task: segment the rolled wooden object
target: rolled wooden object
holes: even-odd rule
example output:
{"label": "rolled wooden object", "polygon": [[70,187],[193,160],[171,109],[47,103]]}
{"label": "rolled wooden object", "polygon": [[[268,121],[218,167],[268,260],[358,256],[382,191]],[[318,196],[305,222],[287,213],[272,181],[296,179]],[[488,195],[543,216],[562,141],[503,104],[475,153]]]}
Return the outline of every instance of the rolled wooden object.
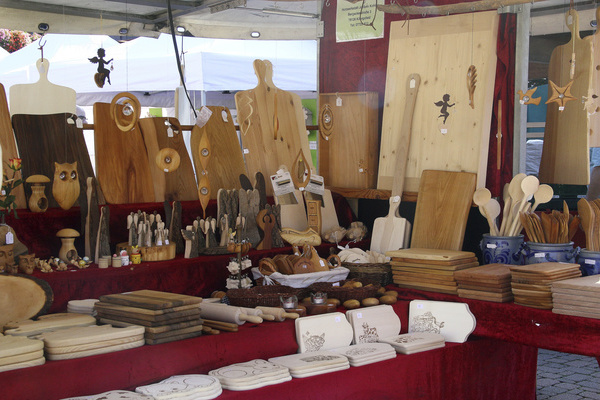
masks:
{"label": "rolled wooden object", "polygon": [[208,320],[204,319],[203,322],[203,326],[209,327],[213,329],[216,329],[222,331],[233,332],[237,332],[238,330],[238,325],[234,323],[221,322],[221,321]]}
{"label": "rolled wooden object", "polygon": [[262,310],[263,314],[273,315],[276,321],[280,322],[285,320],[286,318],[291,319],[295,319],[299,318],[299,314],[286,312],[283,308],[275,307],[269,307],[259,306],[255,308]]}
{"label": "rolled wooden object", "polygon": [[202,303],[200,306],[200,318],[235,323],[242,326],[246,321],[254,323],[262,323],[262,318],[254,315],[250,315],[246,314],[238,307],[207,303]]}
{"label": "rolled wooden object", "polygon": [[[255,308],[241,307],[237,307],[242,310],[242,312],[248,315],[252,315],[260,317],[264,320],[273,321],[276,319],[273,315],[263,313],[263,311],[259,309]],[[227,307],[231,307],[226,304],[222,303],[215,303],[213,304],[221,305]]]}

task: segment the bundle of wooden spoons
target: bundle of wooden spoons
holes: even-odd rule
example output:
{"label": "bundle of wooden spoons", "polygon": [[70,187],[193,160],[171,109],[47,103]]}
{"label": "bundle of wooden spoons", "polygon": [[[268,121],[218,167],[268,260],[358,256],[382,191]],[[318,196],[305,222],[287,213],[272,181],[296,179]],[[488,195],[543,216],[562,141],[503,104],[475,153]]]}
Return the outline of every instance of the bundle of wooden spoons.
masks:
{"label": "bundle of wooden spoons", "polygon": [[581,225],[586,237],[586,249],[589,251],[600,251],[600,199],[596,199],[592,201],[588,201],[584,197],[577,202],[579,217],[581,220]]}
{"label": "bundle of wooden spoons", "polygon": [[566,202],[563,202],[563,211],[554,210],[550,213],[543,213],[539,215],[532,212],[521,212],[519,215],[521,223],[530,241],[540,243],[569,243],[577,231],[580,221],[579,217],[570,215]]}

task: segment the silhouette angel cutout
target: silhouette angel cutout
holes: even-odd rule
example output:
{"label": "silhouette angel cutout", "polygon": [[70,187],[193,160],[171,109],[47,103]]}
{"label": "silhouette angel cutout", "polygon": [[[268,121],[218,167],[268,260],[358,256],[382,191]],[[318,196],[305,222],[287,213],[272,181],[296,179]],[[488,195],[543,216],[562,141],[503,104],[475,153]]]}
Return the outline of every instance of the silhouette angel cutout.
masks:
{"label": "silhouette angel cutout", "polygon": [[456,103],[449,104],[450,99],[450,95],[448,94],[444,94],[442,101],[435,102],[434,104],[439,107],[441,107],[440,111],[440,115],[437,117],[439,118],[443,117],[443,124],[445,124],[447,119],[449,116],[448,108],[454,106],[455,104]]}
{"label": "silhouette angel cutout", "polygon": [[104,67],[111,63],[113,59],[107,60],[109,61],[104,60],[105,55],[105,51],[102,47],[97,50],[97,57],[89,58],[87,59],[91,62],[98,65],[97,72],[94,76],[94,80],[98,87],[102,88],[107,80],[109,84],[111,84],[110,77],[110,70]]}

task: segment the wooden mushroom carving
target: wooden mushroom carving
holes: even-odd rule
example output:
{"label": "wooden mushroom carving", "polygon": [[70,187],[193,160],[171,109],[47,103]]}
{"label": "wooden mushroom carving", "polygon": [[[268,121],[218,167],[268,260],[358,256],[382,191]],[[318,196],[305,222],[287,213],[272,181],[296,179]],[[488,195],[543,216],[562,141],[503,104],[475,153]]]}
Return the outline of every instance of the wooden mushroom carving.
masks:
{"label": "wooden mushroom carving", "polygon": [[78,254],[76,249],[74,246],[75,237],[76,238],[80,236],[79,232],[73,229],[67,228],[58,231],[56,236],[60,238],[62,244],[59,253],[58,257],[64,262],[68,263],[72,260],[77,258]]}
{"label": "wooden mushroom carving", "polygon": [[45,188],[44,184],[49,183],[50,179],[43,175],[31,175],[26,179],[26,183],[31,184],[32,193],[29,199],[28,204],[30,211],[35,212],[45,212],[48,207],[48,200],[45,194]]}

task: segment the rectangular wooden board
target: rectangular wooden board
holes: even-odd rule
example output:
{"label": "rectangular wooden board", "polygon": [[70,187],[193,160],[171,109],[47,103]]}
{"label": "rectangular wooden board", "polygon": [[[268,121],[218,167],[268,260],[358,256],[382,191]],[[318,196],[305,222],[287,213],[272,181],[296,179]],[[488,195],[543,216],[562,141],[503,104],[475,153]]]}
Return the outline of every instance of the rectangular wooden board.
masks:
{"label": "rectangular wooden board", "polygon": [[106,295],[100,297],[100,301],[108,303],[141,308],[152,310],[170,309],[176,307],[192,304],[197,304],[201,303],[202,299],[198,297],[175,294],[171,293],[148,290],[141,290],[127,293]]}
{"label": "rectangular wooden board", "polygon": [[553,289],[568,289],[579,290],[589,292],[596,292],[600,293],[600,275],[593,275],[589,276],[571,279],[565,280],[560,281],[553,284]]}
{"label": "rectangular wooden board", "polygon": [[429,291],[448,294],[452,294],[457,295],[457,289],[440,285],[431,285],[415,284],[408,282],[406,282],[399,280],[398,281],[394,280],[394,282],[398,287],[405,288]]}
{"label": "rectangular wooden board", "polygon": [[479,266],[479,263],[477,261],[469,263],[453,265],[449,266],[437,265],[417,264],[405,263],[397,262],[399,263],[391,262],[392,267],[393,266],[408,268],[412,268],[415,270],[423,269],[424,270],[430,269],[432,270],[455,271],[471,268]]}
{"label": "rectangular wooden board", "polygon": [[[430,169],[471,172],[477,174],[477,187],[485,187],[496,64],[497,33],[499,17],[496,11],[489,11],[414,20],[407,24],[403,21],[391,22],[379,164],[378,189],[391,189],[395,168],[395,158],[393,154],[399,142],[403,116],[402,93],[406,93],[407,77],[412,73],[420,73],[421,83],[415,106],[404,190],[410,192],[418,191],[422,171]],[[477,69],[477,82],[474,97],[474,109],[469,104],[469,95],[466,83],[468,67],[473,64]],[[443,134],[440,128],[443,118],[439,118],[441,109],[434,103],[442,101],[443,95],[450,95],[447,103],[451,105],[446,123],[447,132]]]}
{"label": "rectangular wooden board", "polygon": [[563,273],[567,273],[580,270],[579,264],[554,262],[548,262],[544,263],[540,263],[521,266],[510,266],[511,273],[530,274],[529,276],[538,276],[541,278],[546,279],[553,276],[559,276]]}
{"label": "rectangular wooden board", "polygon": [[458,291],[458,295],[461,297],[481,300],[499,302],[507,302],[512,301],[513,297],[512,293],[496,293],[484,292],[476,290],[461,289],[459,286]]}
{"label": "rectangular wooden board", "polygon": [[483,281],[487,282],[491,281],[498,282],[509,282],[511,277],[510,266],[505,264],[491,264],[456,272],[455,277],[457,281]]}
{"label": "rectangular wooden board", "polygon": [[443,266],[455,261],[461,261],[467,259],[471,259],[475,257],[474,252],[438,249],[420,248],[412,247],[409,249],[404,249],[386,252],[386,256],[392,257],[392,261],[401,261],[424,260],[431,261],[432,265],[434,262],[444,262]]}
{"label": "rectangular wooden board", "polygon": [[[379,104],[377,92],[356,92],[352,93],[319,93],[319,125],[320,129],[319,142],[319,174],[323,176],[327,185],[340,188],[363,189],[372,189],[376,188],[377,178],[379,143],[378,110]],[[331,123],[327,123],[329,117]]]}

